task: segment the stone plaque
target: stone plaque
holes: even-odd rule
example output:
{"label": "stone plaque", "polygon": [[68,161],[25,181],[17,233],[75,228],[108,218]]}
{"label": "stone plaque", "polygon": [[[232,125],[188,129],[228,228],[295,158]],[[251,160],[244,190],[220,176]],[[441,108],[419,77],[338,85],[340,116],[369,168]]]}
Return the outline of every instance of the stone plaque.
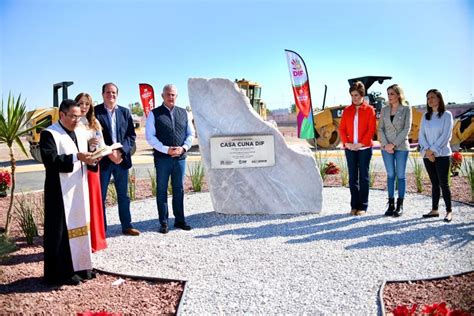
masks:
{"label": "stone plaque", "polygon": [[238,168],[265,167],[275,166],[275,160],[274,135],[235,135],[233,136],[225,136],[211,137],[210,140],[211,164],[211,168],[215,169]]}

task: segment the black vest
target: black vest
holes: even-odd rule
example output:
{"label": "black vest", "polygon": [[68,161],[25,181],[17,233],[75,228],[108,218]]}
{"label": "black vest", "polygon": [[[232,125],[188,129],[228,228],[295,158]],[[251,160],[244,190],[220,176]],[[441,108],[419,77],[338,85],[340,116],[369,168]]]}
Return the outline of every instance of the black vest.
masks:
{"label": "black vest", "polygon": [[[186,139],[186,133],[188,121],[188,118],[186,110],[175,106],[173,110],[174,122],[174,127],[171,117],[170,111],[163,105],[160,106],[152,110],[155,120],[155,128],[156,136],[161,143],[166,146],[182,146]],[[169,155],[160,152],[154,149],[153,152],[155,158],[164,157],[169,157]],[[186,153],[185,153],[177,159],[186,159]]]}

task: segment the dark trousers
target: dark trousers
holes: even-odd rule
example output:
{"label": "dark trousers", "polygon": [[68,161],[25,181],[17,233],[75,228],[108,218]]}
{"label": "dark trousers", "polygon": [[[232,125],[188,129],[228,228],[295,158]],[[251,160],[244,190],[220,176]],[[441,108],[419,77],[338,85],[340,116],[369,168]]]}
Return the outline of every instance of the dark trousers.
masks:
{"label": "dark trousers", "polygon": [[436,157],[434,162],[429,161],[429,159],[424,158],[423,161],[431,182],[432,186],[432,210],[438,210],[440,195],[440,191],[442,191],[443,197],[446,207],[447,212],[452,210],[451,199],[451,193],[448,180],[449,175],[450,171],[450,156],[444,156],[442,157]]}
{"label": "dark trousers", "polygon": [[168,183],[171,176],[172,196],[172,203],[173,213],[175,217],[175,223],[185,223],[184,210],[184,184],[186,163],[185,159],[177,159],[170,157],[164,157],[156,158],[155,156],[156,179],[157,185],[157,194],[156,198],[160,224],[163,225],[168,224],[168,193],[167,195],[168,187]]}
{"label": "dark trousers", "polygon": [[369,172],[370,162],[372,155],[372,148],[368,148],[363,150],[353,151],[346,149],[345,152],[349,174],[349,184],[351,196],[351,208],[354,209],[367,211],[368,206],[369,186]]}

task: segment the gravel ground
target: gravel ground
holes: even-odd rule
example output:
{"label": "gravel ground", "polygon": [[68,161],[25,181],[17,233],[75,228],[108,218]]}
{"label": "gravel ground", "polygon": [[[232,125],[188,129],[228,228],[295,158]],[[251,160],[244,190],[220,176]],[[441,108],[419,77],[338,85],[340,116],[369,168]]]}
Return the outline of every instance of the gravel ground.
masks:
{"label": "gravel ground", "polygon": [[280,216],[235,216],[217,214],[213,211],[209,193],[186,194],[185,201],[187,220],[195,228],[188,232],[171,229],[168,235],[159,234],[156,205],[153,198],[133,203],[133,219],[142,234],[138,237],[121,236],[117,208],[109,207],[107,216],[109,225],[108,249],[94,254],[94,267],[113,272],[185,280],[189,281],[183,304],[183,314],[285,313],[332,314],[357,314],[372,315],[378,313],[377,296],[382,280],[415,279],[454,274],[472,270],[474,265],[473,253],[474,215],[472,206],[454,202],[454,220],[447,225],[441,218],[424,220],[420,216],[431,208],[431,197],[407,193],[404,216],[397,219],[383,217],[386,199],[386,191],[371,190],[368,216],[350,217],[347,213],[350,209],[348,188],[324,188],[323,192],[323,213],[318,215]]}

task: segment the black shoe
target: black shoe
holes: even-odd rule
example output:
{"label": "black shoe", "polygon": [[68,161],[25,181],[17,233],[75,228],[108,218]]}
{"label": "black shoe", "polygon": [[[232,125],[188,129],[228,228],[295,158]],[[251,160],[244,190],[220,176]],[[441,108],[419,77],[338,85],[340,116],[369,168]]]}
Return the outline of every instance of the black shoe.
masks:
{"label": "black shoe", "polygon": [[439,214],[438,210],[433,210],[428,213],[426,214],[423,214],[423,218],[428,218],[439,217]]}
{"label": "black shoe", "polygon": [[191,226],[190,226],[185,223],[176,223],[175,222],[174,227],[177,228],[188,231],[191,230]]}
{"label": "black shoe", "polygon": [[91,270],[84,270],[82,271],[78,271],[76,274],[81,278],[84,280],[89,280],[95,278],[96,278],[96,272],[94,272]]}
{"label": "black shoe", "polygon": [[403,213],[403,198],[398,198],[396,208],[393,214],[394,217],[400,217]]}
{"label": "black shoe", "polygon": [[161,225],[160,230],[159,228],[159,232],[163,234],[167,234],[169,230],[168,227],[168,225]]}
{"label": "black shoe", "polygon": [[384,215],[387,216],[392,216],[394,215],[395,205],[394,198],[389,198],[388,203],[388,207]]}
{"label": "black shoe", "polygon": [[449,212],[448,211],[444,219],[445,222],[451,222],[452,220],[452,211]]}
{"label": "black shoe", "polygon": [[75,274],[72,277],[67,279],[62,282],[61,281],[62,285],[71,285],[76,286],[80,284],[83,280],[79,275]]}

